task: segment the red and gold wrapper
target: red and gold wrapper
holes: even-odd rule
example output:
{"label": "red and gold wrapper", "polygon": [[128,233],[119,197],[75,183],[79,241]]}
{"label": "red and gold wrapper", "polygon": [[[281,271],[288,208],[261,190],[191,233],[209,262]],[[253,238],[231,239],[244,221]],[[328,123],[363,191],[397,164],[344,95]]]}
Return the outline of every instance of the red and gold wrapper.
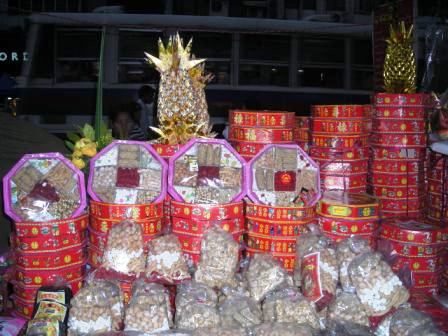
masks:
{"label": "red and gold wrapper", "polygon": [[427,138],[426,133],[418,133],[420,134],[414,133],[410,134],[400,133],[392,132],[394,133],[373,133],[370,138],[371,144],[376,146],[397,147],[426,147]]}
{"label": "red and gold wrapper", "polygon": [[418,107],[398,107],[380,106],[376,106],[374,112],[375,118],[384,119],[389,119],[416,120],[420,121],[425,119],[427,114],[426,107],[422,106]]}
{"label": "red and gold wrapper", "polygon": [[382,222],[381,232],[381,236],[385,239],[391,240],[402,243],[410,243],[416,245],[431,245],[441,243],[447,244],[448,240],[448,228],[441,228],[423,221],[419,221],[404,219],[392,219],[390,220],[386,220]]}
{"label": "red and gold wrapper", "polygon": [[393,119],[376,118],[373,122],[372,131],[380,133],[390,133],[394,132],[403,133],[421,133],[426,131],[426,124],[424,119],[419,120]]}
{"label": "red and gold wrapper", "polygon": [[384,159],[397,160],[398,163],[402,160],[411,160],[413,161],[418,160],[422,162],[426,156],[426,149],[421,147],[402,147],[386,145],[387,146],[376,147],[372,147],[372,157],[376,160]]}
{"label": "red and gold wrapper", "polygon": [[121,281],[117,282],[119,283],[121,291],[123,294],[123,302],[125,306],[129,303],[132,297],[132,283],[127,281]]}
{"label": "red and gold wrapper", "polygon": [[232,125],[247,127],[264,127],[275,128],[294,127],[296,121],[294,112],[280,111],[267,111],[245,110],[229,110],[229,120]]}
{"label": "red and gold wrapper", "polygon": [[247,241],[248,247],[252,250],[262,252],[285,253],[295,253],[297,237],[267,237],[263,235],[257,235],[253,233],[248,233]]}
{"label": "red and gold wrapper", "polygon": [[220,220],[227,219],[238,218],[244,215],[244,202],[242,201],[233,203],[213,205],[203,204],[194,204],[178,202],[173,200],[171,203],[171,212],[172,216],[187,219],[196,220],[198,221],[203,220],[207,221],[212,220]]}
{"label": "red and gold wrapper", "polygon": [[317,159],[326,160],[333,160],[354,161],[368,159],[370,154],[370,150],[369,147],[355,148],[341,148],[337,149],[328,147],[324,147],[310,146],[310,156],[314,159],[319,160]]}
{"label": "red and gold wrapper", "polygon": [[172,229],[181,234],[186,234],[201,235],[205,233],[208,229],[214,226],[219,226],[223,229],[228,232],[236,232],[244,230],[244,217],[242,216],[240,217],[220,220],[200,221],[196,220],[172,217]]}
{"label": "red and gold wrapper", "polygon": [[425,199],[423,195],[422,197],[406,198],[399,198],[401,199],[393,198],[381,198],[381,207],[383,211],[400,211],[405,212],[406,210],[413,211],[418,211],[422,210],[425,206]]}
{"label": "red and gold wrapper", "polygon": [[367,117],[371,115],[371,105],[315,105],[311,107],[313,117],[326,118],[330,117],[339,118],[363,118]]}
{"label": "red and gold wrapper", "polygon": [[306,221],[315,218],[316,213],[315,211],[315,207],[282,207],[272,206],[260,204],[255,204],[248,201],[246,203],[246,216],[254,219],[261,220],[293,221]]}
{"label": "red and gold wrapper", "polygon": [[408,185],[410,186],[401,187],[382,185],[384,186],[378,185],[374,185],[372,188],[373,195],[380,197],[404,199],[409,198],[414,198],[419,197],[425,195],[425,185],[415,186]]}
{"label": "red and gold wrapper", "polygon": [[75,234],[86,229],[88,225],[89,221],[89,216],[87,213],[75,218],[60,220],[41,222],[15,222],[15,232],[18,237],[61,236]]}
{"label": "red and gold wrapper", "polygon": [[76,234],[61,236],[54,236],[44,237],[40,236],[36,237],[17,237],[11,234],[11,240],[16,248],[21,252],[25,252],[29,254],[35,253],[54,252],[59,251],[64,248],[78,247],[84,243],[86,236],[85,232],[79,232]]}
{"label": "red and gold wrapper", "polygon": [[367,173],[337,175],[321,173],[320,175],[322,187],[326,190],[346,190],[355,188],[359,188],[365,192],[367,184]]}
{"label": "red and gold wrapper", "polygon": [[[89,229],[89,245],[92,246],[92,245],[101,250],[105,250],[107,243],[108,234],[103,233],[92,229]],[[145,245],[145,249],[148,242],[160,236],[160,232],[156,234],[144,234],[143,237],[143,241]]]}
{"label": "red and gold wrapper", "polygon": [[84,277],[85,266],[85,262],[81,262],[76,265],[72,265],[68,267],[62,267],[58,269],[49,270],[45,269],[31,269],[16,267],[15,272],[15,279],[17,283],[26,286],[43,286],[52,285],[59,281],[64,281],[62,282],[70,281]]}
{"label": "red and gold wrapper", "polygon": [[374,158],[372,161],[372,171],[375,173],[388,173],[395,174],[399,173],[404,175],[407,173],[419,173],[423,172],[424,168],[423,163],[418,160],[409,160],[387,159],[378,159]]}
{"label": "red and gold wrapper", "polygon": [[441,256],[429,257],[408,257],[396,256],[393,260],[391,264],[392,269],[396,272],[402,269],[406,268],[413,272],[439,272],[443,268],[444,262],[443,258]]}
{"label": "red and gold wrapper", "polygon": [[307,225],[315,222],[314,220],[310,220],[310,221],[299,224],[295,224],[288,221],[284,222],[252,219],[248,217],[246,225],[247,225],[247,231],[249,234],[262,235],[269,237],[285,237],[298,236],[302,234],[307,233],[310,231]]}
{"label": "red and gold wrapper", "polygon": [[384,93],[377,93],[374,97],[374,103],[375,107],[378,106],[394,106],[398,107],[409,106],[423,106],[428,104],[430,96],[428,94],[420,93],[406,94]]}
{"label": "red and gold wrapper", "polygon": [[[173,229],[173,233],[178,237],[182,250],[182,251],[192,253],[201,253],[201,243],[204,235],[192,235],[184,234],[180,233]],[[233,232],[230,233],[236,242],[241,243],[243,239],[243,235],[244,231],[243,230],[239,231]]]}
{"label": "red and gold wrapper", "polygon": [[309,129],[311,124],[311,118],[308,116],[296,116],[295,119],[296,123],[296,127],[300,129]]}
{"label": "red and gold wrapper", "polygon": [[293,127],[289,128],[254,128],[234,126],[231,125],[229,129],[229,139],[233,141],[245,141],[259,143],[290,143],[294,141],[293,134]]}
{"label": "red and gold wrapper", "polygon": [[375,219],[359,220],[345,220],[325,217],[321,216],[319,219],[319,225],[322,231],[328,233],[340,235],[340,234],[345,235],[371,234],[373,234],[379,227],[379,220]]}
{"label": "red and gold wrapper", "polygon": [[339,161],[315,159],[315,162],[319,164],[321,174],[349,174],[364,173],[364,174],[368,172],[368,159],[355,160],[349,161]]}
{"label": "red and gold wrapper", "polygon": [[132,220],[143,220],[151,218],[158,218],[163,216],[164,212],[164,202],[153,203],[143,204],[135,204],[131,205],[125,204],[113,204],[97,202],[92,200],[90,202],[90,214],[95,217],[107,219],[118,219],[123,220],[127,219]]}
{"label": "red and gold wrapper", "polygon": [[[13,286],[15,296],[16,296],[23,300],[30,301],[34,301],[36,297],[37,292],[41,286],[25,286],[22,284],[18,283]],[[78,278],[80,279],[75,279],[66,283],[70,289],[71,289],[73,294],[76,294],[82,286],[83,282],[83,278]]]}
{"label": "red and gold wrapper", "polygon": [[[270,253],[275,260],[279,261],[282,266],[289,272],[293,272],[294,270],[295,264],[295,260],[296,258],[295,253]],[[247,248],[247,255],[252,258],[255,254],[259,253],[263,253],[258,250]]]}
{"label": "red and gold wrapper", "polygon": [[[163,229],[163,223],[164,217],[160,217],[158,218],[153,218],[145,220],[135,220],[134,222],[138,224],[142,227],[143,234],[148,235],[158,234],[162,233]],[[101,219],[91,215],[90,222],[90,228],[99,232],[108,233],[111,228],[116,225],[123,221],[119,219],[110,220],[112,219]]]}
{"label": "red and gold wrapper", "polygon": [[234,147],[236,151],[244,157],[248,157],[249,159],[254,156],[263,149],[266,144],[267,143],[259,143],[240,141],[229,141],[232,146],[233,147]]}
{"label": "red and gold wrapper", "polygon": [[405,186],[416,186],[421,184],[425,182],[423,173],[382,173],[372,172],[372,185],[382,185],[402,187]]}
{"label": "red and gold wrapper", "polygon": [[369,119],[363,118],[354,119],[334,118],[312,118],[312,128],[313,132],[320,133],[331,133],[335,135],[342,135],[349,134],[358,135],[362,134],[369,133],[371,129],[371,123]]}
{"label": "red and gold wrapper", "polygon": [[338,218],[348,220],[346,219],[367,220],[375,220],[379,218],[379,209],[380,205],[378,199],[368,194],[353,194],[336,191],[331,191],[329,192],[325,192],[317,207],[317,213],[325,217]]}
{"label": "red and gold wrapper", "polygon": [[381,238],[379,245],[384,244],[391,244],[392,253],[401,256],[409,258],[434,258],[440,256],[444,252],[445,246],[442,244],[418,245],[411,243],[404,243],[393,241],[385,238]]}
{"label": "red and gold wrapper", "polygon": [[313,132],[312,137],[312,144],[315,146],[333,148],[347,148],[345,149],[356,147],[365,147],[368,145],[369,137],[368,135],[339,135],[320,133]]}
{"label": "red and gold wrapper", "polygon": [[416,288],[429,287],[433,287],[440,286],[441,274],[440,272],[411,272],[411,275],[412,287]]}
{"label": "red and gold wrapper", "polygon": [[85,261],[86,253],[85,249],[83,245],[80,246],[72,247],[66,249],[59,252],[35,253],[30,253],[22,252],[18,249],[15,253],[15,258],[16,264],[20,267],[31,269],[40,269],[44,268],[49,269],[53,269],[80,263]]}
{"label": "red and gold wrapper", "polygon": [[[334,234],[323,232],[324,236],[332,240],[333,242],[338,243],[353,236],[353,235]],[[360,237],[365,240],[368,241],[369,245],[374,249],[376,249],[376,238],[374,235],[369,233],[370,234],[359,234],[355,236]]]}
{"label": "red and gold wrapper", "polygon": [[152,146],[161,157],[165,159],[168,159],[176,153],[178,153],[177,152],[181,146],[182,145],[176,144],[152,144]]}

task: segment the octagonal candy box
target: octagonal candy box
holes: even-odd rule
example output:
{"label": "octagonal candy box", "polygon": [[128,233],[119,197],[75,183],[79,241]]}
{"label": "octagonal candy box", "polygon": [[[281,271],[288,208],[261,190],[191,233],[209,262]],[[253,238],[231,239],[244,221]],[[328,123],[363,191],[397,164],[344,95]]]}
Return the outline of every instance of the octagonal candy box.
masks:
{"label": "octagonal candy box", "polygon": [[254,203],[265,204],[272,206],[300,206],[314,206],[321,196],[320,187],[320,178],[318,165],[297,145],[287,145],[273,144],[267,146],[254,157],[246,166],[246,175],[248,187],[248,196]]}
{"label": "octagonal candy box", "polygon": [[4,212],[15,221],[41,222],[48,221],[66,219],[80,215],[84,211],[86,204],[86,194],[83,173],[79,170],[67,159],[61,153],[44,153],[40,154],[28,154],[23,156],[3,178]]}
{"label": "octagonal candy box", "polygon": [[167,164],[148,143],[136,141],[130,141],[118,140],[113,142],[98,153],[90,162],[90,173],[88,183],[88,192],[92,199],[99,202],[114,204],[143,204],[161,201],[165,198],[166,188]]}
{"label": "octagonal candy box", "polygon": [[169,174],[168,178],[169,192],[174,199],[179,202],[202,204],[224,204],[239,201],[246,195],[246,188],[244,172],[244,160],[225,140],[213,139],[192,139],[179,150],[169,161]]}

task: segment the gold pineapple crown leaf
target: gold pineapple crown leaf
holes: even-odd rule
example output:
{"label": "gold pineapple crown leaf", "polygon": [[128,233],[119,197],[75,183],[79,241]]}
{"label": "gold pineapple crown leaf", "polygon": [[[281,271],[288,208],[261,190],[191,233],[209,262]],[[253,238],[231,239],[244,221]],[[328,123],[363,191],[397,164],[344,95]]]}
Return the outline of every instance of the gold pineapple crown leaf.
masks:
{"label": "gold pineapple crown leaf", "polygon": [[392,25],[390,27],[390,32],[389,36],[386,40],[386,44],[387,44],[383,75],[385,91],[391,93],[414,93],[416,90],[416,62],[413,47],[413,26],[411,25],[408,30],[403,20],[396,27]]}

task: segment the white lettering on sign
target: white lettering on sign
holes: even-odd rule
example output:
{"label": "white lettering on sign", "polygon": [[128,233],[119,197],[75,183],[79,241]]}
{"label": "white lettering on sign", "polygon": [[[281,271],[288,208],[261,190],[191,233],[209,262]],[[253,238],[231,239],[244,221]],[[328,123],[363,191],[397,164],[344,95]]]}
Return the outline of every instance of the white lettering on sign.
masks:
{"label": "white lettering on sign", "polygon": [[0,51],[0,62],[4,62],[9,61],[13,62],[24,61],[28,61],[28,56],[29,56],[28,52],[21,52],[23,53],[15,52],[8,52]]}
{"label": "white lettering on sign", "polygon": [[17,53],[16,52],[12,52],[11,55],[12,62],[13,61],[18,61]]}
{"label": "white lettering on sign", "polygon": [[0,60],[1,62],[6,61],[8,57],[6,53],[4,52],[0,52]]}

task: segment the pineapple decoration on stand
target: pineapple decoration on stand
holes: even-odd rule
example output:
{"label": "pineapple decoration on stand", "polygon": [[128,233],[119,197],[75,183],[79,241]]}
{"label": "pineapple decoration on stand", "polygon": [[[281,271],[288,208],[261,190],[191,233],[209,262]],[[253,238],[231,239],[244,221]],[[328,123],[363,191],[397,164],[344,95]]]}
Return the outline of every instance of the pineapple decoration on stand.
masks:
{"label": "pineapple decoration on stand", "polygon": [[411,25],[408,30],[402,20],[395,28],[392,24],[390,27],[390,37],[386,40],[387,46],[383,74],[385,91],[388,93],[415,93],[416,89],[416,62],[413,47],[413,26]]}
{"label": "pineapple decoration on stand", "polygon": [[159,87],[158,110],[158,117],[160,128],[150,127],[161,137],[155,141],[164,144],[183,144],[194,137],[212,137],[207,105],[205,98],[204,88],[211,76],[203,76],[204,68],[202,64],[206,59],[193,59],[191,55],[192,39],[184,48],[182,39],[177,33],[175,36],[171,36],[166,47],[160,39],[158,43],[159,51],[159,58],[149,54],[145,53],[148,62],[154,65],[159,72],[161,76]]}

